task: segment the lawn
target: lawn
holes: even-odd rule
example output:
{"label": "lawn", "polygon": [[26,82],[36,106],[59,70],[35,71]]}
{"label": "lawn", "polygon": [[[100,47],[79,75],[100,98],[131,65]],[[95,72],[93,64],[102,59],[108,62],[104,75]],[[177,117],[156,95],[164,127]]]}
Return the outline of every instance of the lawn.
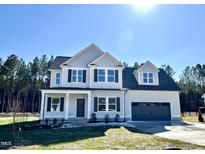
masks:
{"label": "lawn", "polygon": [[[183,149],[205,149],[205,147],[174,140],[166,139],[154,136],[140,131],[133,128],[120,127],[102,126],[96,127],[84,127],[78,128],[56,129],[52,129],[48,130],[44,129],[39,129],[22,131],[17,142],[18,145],[9,147],[11,149],[40,149],[38,150],[45,149],[137,149],[142,150],[147,149],[145,150],[152,149],[164,149],[170,147],[177,147]],[[0,118],[0,141],[12,141],[11,124],[5,123],[6,120],[4,118]],[[29,122],[25,122],[29,125],[33,125],[37,123],[37,121],[31,121]],[[32,117],[29,118],[32,119]]]}
{"label": "lawn", "polygon": [[[198,114],[197,116],[196,112],[189,112],[191,113],[185,112],[182,117],[182,120],[186,122],[193,122],[194,123],[199,122],[198,119]],[[202,115],[205,120],[205,114]]]}

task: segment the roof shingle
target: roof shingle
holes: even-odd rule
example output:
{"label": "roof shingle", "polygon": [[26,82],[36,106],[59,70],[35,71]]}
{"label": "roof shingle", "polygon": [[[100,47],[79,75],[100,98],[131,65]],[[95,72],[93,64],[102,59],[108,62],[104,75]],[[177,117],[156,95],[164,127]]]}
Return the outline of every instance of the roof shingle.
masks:
{"label": "roof shingle", "polygon": [[163,69],[159,69],[159,85],[139,85],[133,74],[134,68],[128,67],[123,70],[123,88],[129,89],[132,90],[158,90],[175,91],[180,91],[180,89],[176,83],[174,81]]}
{"label": "roof shingle", "polygon": [[60,65],[72,57],[58,56],[54,59],[54,60],[50,67],[50,69],[61,69],[60,66]]}

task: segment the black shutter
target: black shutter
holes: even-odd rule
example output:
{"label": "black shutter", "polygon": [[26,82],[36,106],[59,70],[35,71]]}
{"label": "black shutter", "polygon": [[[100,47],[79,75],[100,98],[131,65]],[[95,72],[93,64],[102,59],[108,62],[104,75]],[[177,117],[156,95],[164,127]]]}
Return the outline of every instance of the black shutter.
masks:
{"label": "black shutter", "polygon": [[117,112],[120,112],[120,97],[117,97]]}
{"label": "black shutter", "polygon": [[96,97],[94,97],[94,112],[97,112],[97,108],[98,98]]}
{"label": "black shutter", "polygon": [[118,80],[118,70],[115,70],[115,81],[117,84]]}
{"label": "black shutter", "polygon": [[68,82],[72,82],[71,81],[72,70],[70,69],[68,69]]}
{"label": "black shutter", "polygon": [[51,110],[51,97],[48,97],[47,104],[47,111],[50,112]]}
{"label": "black shutter", "polygon": [[60,111],[63,112],[64,110],[64,97],[61,97],[60,102]]}
{"label": "black shutter", "polygon": [[97,82],[97,69],[94,69],[94,82]]}
{"label": "black shutter", "polygon": [[86,70],[83,70],[83,83],[86,83]]}

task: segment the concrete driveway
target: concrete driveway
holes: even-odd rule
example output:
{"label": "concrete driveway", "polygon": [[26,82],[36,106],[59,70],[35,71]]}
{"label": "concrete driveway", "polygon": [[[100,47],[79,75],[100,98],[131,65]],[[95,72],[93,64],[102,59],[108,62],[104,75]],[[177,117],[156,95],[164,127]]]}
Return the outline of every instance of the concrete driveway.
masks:
{"label": "concrete driveway", "polygon": [[166,138],[171,139],[181,140],[182,141],[200,145],[205,146],[205,124],[197,123],[192,123],[188,122],[184,123],[180,123],[176,125],[171,125],[171,123],[169,122],[164,122],[160,121],[162,122],[132,122],[130,123],[138,129],[152,134],[158,136]]}

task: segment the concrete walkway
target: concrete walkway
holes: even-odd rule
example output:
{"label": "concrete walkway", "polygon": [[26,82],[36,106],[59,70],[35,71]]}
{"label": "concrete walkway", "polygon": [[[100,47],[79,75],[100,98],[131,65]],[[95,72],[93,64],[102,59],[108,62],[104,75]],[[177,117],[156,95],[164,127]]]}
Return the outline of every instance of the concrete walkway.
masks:
{"label": "concrete walkway", "polygon": [[171,123],[167,122],[132,122],[132,126],[133,124],[136,128],[141,130],[152,134],[158,136],[170,139],[174,139],[182,141],[200,145],[205,146],[205,124],[199,123],[191,123],[189,122],[183,123],[176,125],[171,125]]}

